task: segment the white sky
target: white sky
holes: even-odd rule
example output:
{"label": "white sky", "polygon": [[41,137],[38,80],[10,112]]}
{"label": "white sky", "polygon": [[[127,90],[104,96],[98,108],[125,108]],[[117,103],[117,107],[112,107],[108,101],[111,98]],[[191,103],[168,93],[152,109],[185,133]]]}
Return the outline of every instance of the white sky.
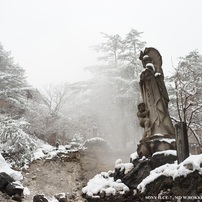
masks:
{"label": "white sky", "polygon": [[85,75],[82,71],[83,67],[96,64],[96,59],[98,55],[90,49],[90,46],[98,44],[104,41],[100,32],[111,34],[119,34],[124,37],[132,28],[144,32],[142,40],[146,41],[148,46],[153,46],[159,50],[163,58],[165,75],[172,71],[171,57],[175,63],[178,57],[183,56],[196,49],[202,54],[202,44],[201,40],[202,34],[202,0],[98,0],[0,0],[0,41],[4,46],[7,51],[11,51],[12,55],[17,63],[26,70],[29,83],[35,87],[39,87],[46,83],[54,82],[75,81],[83,78]]}

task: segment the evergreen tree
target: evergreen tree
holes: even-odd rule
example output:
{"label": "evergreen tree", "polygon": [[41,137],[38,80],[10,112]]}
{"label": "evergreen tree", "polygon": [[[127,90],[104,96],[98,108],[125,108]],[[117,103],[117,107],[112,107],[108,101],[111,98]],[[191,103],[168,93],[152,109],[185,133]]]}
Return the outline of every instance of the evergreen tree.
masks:
{"label": "evergreen tree", "polygon": [[28,85],[25,76],[25,70],[15,63],[13,57],[11,57],[11,53],[4,50],[4,46],[0,43],[0,81],[1,79],[0,86],[0,99],[2,103],[6,103],[3,105],[7,107],[1,107],[0,111],[2,112],[0,113],[5,113],[9,114],[14,117],[14,116],[18,116],[23,113],[26,107],[27,93],[23,88],[28,87]]}
{"label": "evergreen tree", "polygon": [[138,31],[134,29],[130,29],[132,30],[127,34],[125,39],[123,41],[124,47],[124,51],[122,55],[122,59],[126,64],[127,71],[127,75],[130,79],[131,76],[137,77],[139,73],[141,70],[142,66],[140,63],[139,59],[140,51],[144,49],[146,42],[141,41],[141,34],[142,36],[143,32],[138,32]]}
{"label": "evergreen tree", "polygon": [[94,46],[94,48],[97,52],[101,52],[104,53],[104,56],[97,58],[100,60],[107,61],[108,63],[109,64],[116,68],[118,67],[119,63],[120,60],[121,62],[121,55],[123,51],[123,42],[121,36],[117,34],[115,35],[109,35],[105,33],[102,33],[102,34],[106,40],[107,41],[96,46]]}
{"label": "evergreen tree", "polygon": [[14,59],[11,57],[11,53],[4,50],[4,48],[2,44],[0,42],[0,80],[1,78],[0,87],[0,92],[6,91],[7,90],[18,89],[22,87],[27,86],[27,83],[25,77],[25,71],[19,65],[14,63]]}

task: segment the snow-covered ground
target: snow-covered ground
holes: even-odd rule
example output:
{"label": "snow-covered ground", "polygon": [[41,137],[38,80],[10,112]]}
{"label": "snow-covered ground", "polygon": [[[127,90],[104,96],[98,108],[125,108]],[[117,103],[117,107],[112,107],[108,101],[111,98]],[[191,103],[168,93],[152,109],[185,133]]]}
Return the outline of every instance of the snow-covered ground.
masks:
{"label": "snow-covered ground", "polygon": [[[55,157],[59,154],[66,154],[74,152],[85,148],[84,145],[86,142],[91,143],[92,141],[92,144],[98,142],[105,142],[103,139],[99,138],[94,138],[90,139],[87,141],[82,143],[74,139],[67,145],[59,145],[57,148],[48,144],[41,140],[37,138],[29,137],[24,133],[23,133],[22,137],[29,140],[29,141],[27,149],[23,150],[25,152],[20,154],[21,156],[20,161],[19,158],[18,153],[16,149],[16,144],[12,144],[8,141],[0,144],[1,148],[0,149],[0,172],[4,172],[11,176],[14,180],[20,184],[20,181],[24,181],[23,180],[22,172],[13,170],[12,168],[14,167],[18,167],[16,165],[21,163],[18,162],[25,159],[23,166],[21,169],[25,170],[29,170],[29,166],[32,161],[43,159],[50,160]],[[31,191],[26,187],[24,187],[24,196],[29,195]],[[8,155],[10,154],[11,151],[11,154],[17,154],[17,158],[13,159],[13,158],[10,159]],[[53,199],[50,199],[51,202],[57,201],[53,196]],[[6,156],[6,161],[2,155],[2,154]]]}
{"label": "snow-covered ground", "polygon": [[[166,164],[159,167],[151,171],[149,176],[142,180],[137,187],[137,191],[144,192],[147,185],[162,175],[174,178],[181,176],[186,176],[188,174],[197,170],[202,174],[202,154],[200,155],[190,155],[186,160],[179,164],[176,162],[172,164]],[[87,186],[83,187],[82,192],[88,196],[96,198],[100,198],[100,194],[108,195],[107,196],[119,194],[124,194],[128,192],[129,188],[119,179],[115,181],[111,174],[114,171],[109,171],[107,172],[102,172],[96,175],[88,182]],[[70,144],[65,146],[59,145],[59,147],[57,148],[45,143],[41,140],[37,140],[38,147],[33,152],[31,161],[44,158],[48,159],[52,159],[54,157],[59,153],[67,153],[76,150],[74,146]],[[13,170],[10,164],[6,162],[2,155],[0,153],[0,172],[4,172],[11,176],[16,182],[22,181],[23,177],[21,172]],[[123,170],[125,174],[134,168],[132,163],[123,163],[120,158],[115,163],[115,168]],[[176,151],[170,150],[166,150],[168,151],[157,152],[153,154],[153,156],[159,154],[170,155],[176,155]],[[30,190],[26,187],[24,187],[24,195],[30,195]],[[129,157],[133,160],[139,157],[138,156],[137,153],[134,153]],[[49,199],[50,202],[55,202],[57,201],[54,197]],[[136,193],[136,191],[133,192]]]}

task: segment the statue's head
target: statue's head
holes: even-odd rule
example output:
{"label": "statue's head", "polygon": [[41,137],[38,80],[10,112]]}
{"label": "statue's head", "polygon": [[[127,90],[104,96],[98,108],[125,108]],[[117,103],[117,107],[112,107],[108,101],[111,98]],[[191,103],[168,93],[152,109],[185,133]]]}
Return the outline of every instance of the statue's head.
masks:
{"label": "statue's head", "polygon": [[144,112],[145,110],[145,104],[146,103],[142,102],[138,104],[138,111],[140,112]]}
{"label": "statue's head", "polygon": [[154,48],[150,47],[146,48],[145,49],[145,50],[140,52],[140,54],[139,58],[142,62],[144,68],[146,68],[146,65],[150,63],[151,65],[152,63],[155,69],[155,73],[156,72],[162,73],[161,74],[163,78],[163,72],[161,67],[162,65],[162,58],[158,50]]}
{"label": "statue's head", "polygon": [[152,63],[153,63],[153,61],[151,57],[147,55],[144,55],[142,59],[142,60],[145,64]]}
{"label": "statue's head", "polygon": [[153,64],[153,61],[151,57],[147,55],[144,55],[142,51],[141,50],[142,55],[141,53],[139,58],[142,62],[144,68],[146,68],[146,65],[149,64]]}

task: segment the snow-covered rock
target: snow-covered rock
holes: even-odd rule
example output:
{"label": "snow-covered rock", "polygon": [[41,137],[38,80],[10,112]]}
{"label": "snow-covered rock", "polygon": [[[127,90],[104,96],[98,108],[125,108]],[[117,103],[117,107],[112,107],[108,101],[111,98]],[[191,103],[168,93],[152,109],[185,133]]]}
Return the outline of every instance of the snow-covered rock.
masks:
{"label": "snow-covered rock", "polygon": [[146,184],[147,185],[155,180],[161,176],[172,177],[173,179],[173,180],[178,177],[183,176],[185,177],[190,173],[197,171],[200,173],[202,173],[202,154],[200,155],[192,155],[190,156],[181,163],[179,164],[175,163],[171,164],[166,164],[156,168],[149,173],[151,174],[144,179],[142,181],[137,187],[141,192],[144,192],[146,188]]}
{"label": "snow-covered rock", "polygon": [[16,171],[12,169],[11,168],[11,167],[5,160],[1,154],[0,152],[0,173],[4,172],[8,174],[10,176],[15,180],[17,181],[22,180],[23,176],[22,176],[21,172]]}
{"label": "snow-covered rock", "polygon": [[120,180],[115,182],[113,177],[109,177],[108,173],[101,172],[103,173],[99,174],[98,174],[92,179],[88,182],[87,186],[82,189],[82,192],[88,196],[92,196],[90,197],[95,198],[99,197],[99,194],[104,194],[107,196],[114,195],[118,193],[121,194],[123,194],[129,191],[129,188],[123,183]]}

